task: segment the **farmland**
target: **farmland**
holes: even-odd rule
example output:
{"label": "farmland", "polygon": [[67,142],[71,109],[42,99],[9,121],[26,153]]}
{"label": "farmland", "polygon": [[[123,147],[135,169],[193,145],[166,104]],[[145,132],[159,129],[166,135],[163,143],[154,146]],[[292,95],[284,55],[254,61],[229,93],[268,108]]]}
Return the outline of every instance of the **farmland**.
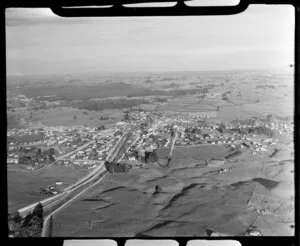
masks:
{"label": "farmland", "polygon": [[[87,237],[96,236],[207,236],[207,230],[237,236],[246,235],[251,226],[257,227],[264,236],[293,235],[294,192],[293,188],[293,125],[292,76],[283,76],[254,71],[225,73],[193,72],[167,74],[158,74],[81,75],[38,78],[9,85],[9,128],[44,128],[48,134],[44,143],[57,148],[64,157],[60,166],[53,165],[36,172],[16,164],[18,158],[12,153],[8,173],[8,190],[9,212],[48,196],[38,191],[57,181],[63,182],[63,186],[73,183],[88,172],[86,168],[95,168],[100,160],[104,160],[123,134],[132,132],[137,140],[132,147],[133,139],[125,143],[123,147],[131,147],[124,153],[116,153],[115,162],[123,162],[132,167],[125,173],[108,173],[101,182],[78,198],[53,217],[53,236]],[[11,152],[22,142],[35,145],[40,136],[22,135],[10,144]],[[228,153],[239,153],[229,158]],[[67,156],[65,150],[74,152]],[[12,130],[12,135],[19,130]]]}
{"label": "farmland", "polygon": [[[227,152],[226,148],[220,145],[202,145],[198,146],[177,147],[176,148],[175,146],[171,157],[184,159],[187,158],[191,158],[197,160],[219,159],[223,159],[227,154]],[[165,157],[165,156],[169,155],[170,151],[170,148],[161,148],[157,150],[157,155],[161,158]]]}
{"label": "farmland", "polygon": [[[234,235],[242,235],[249,225],[255,222],[263,231],[265,235],[278,235],[280,229],[286,235],[292,235],[291,222],[285,223],[278,221],[273,213],[261,216],[257,219],[257,213],[246,206],[255,188],[257,193],[266,194],[268,188],[256,181],[252,177],[260,177],[261,163],[265,157],[251,157],[247,155],[225,165],[230,170],[225,174],[219,174],[218,168],[208,167],[201,161],[183,157],[182,159],[173,158],[171,164],[165,168],[150,164],[122,175],[118,174],[113,174],[106,176],[101,184],[94,188],[62,213],[55,221],[54,228],[54,236],[60,236],[65,235],[74,237],[84,235],[89,237],[103,235],[112,237],[145,235],[150,236],[175,236],[199,235],[206,236],[206,230],[210,228],[221,233],[228,233]],[[270,211],[279,207],[277,192],[282,188],[276,186],[266,198],[268,202]],[[293,212],[289,208],[284,216],[288,221]],[[290,197],[286,196],[286,209],[291,203]],[[285,176],[280,182],[287,182],[291,177]],[[161,190],[156,194],[154,193],[157,184]],[[274,168],[274,162],[267,165]],[[78,215],[74,220],[73,216],[74,213]],[[125,208],[128,213],[123,213]],[[272,222],[272,227],[267,225]]]}
{"label": "farmland", "polygon": [[[106,109],[99,112],[93,111],[88,111],[88,114],[85,114],[86,110],[84,110],[73,108],[63,107],[61,108],[54,108],[46,110],[36,110],[30,115],[29,111],[24,111],[20,113],[14,113],[19,115],[27,125],[34,125],[57,126],[64,126],[85,125],[89,126],[108,125],[116,122],[123,118],[120,110],[116,109]],[[13,128],[13,123],[9,123],[9,128]]]}
{"label": "farmland", "polygon": [[54,165],[41,171],[34,172],[30,172],[12,171],[8,170],[7,176],[8,180],[8,202],[9,212],[13,211],[43,199],[44,198],[49,197],[40,192],[40,188],[44,188],[58,181],[63,182],[63,186],[65,187],[73,183],[86,174],[87,170],[82,169],[78,169],[71,167],[67,167]]}

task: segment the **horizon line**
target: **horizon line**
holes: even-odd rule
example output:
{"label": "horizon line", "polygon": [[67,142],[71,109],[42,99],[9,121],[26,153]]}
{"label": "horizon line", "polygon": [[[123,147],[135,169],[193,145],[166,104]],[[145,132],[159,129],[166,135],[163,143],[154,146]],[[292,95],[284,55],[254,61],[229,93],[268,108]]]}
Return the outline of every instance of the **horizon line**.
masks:
{"label": "horizon line", "polygon": [[248,68],[238,69],[240,68],[234,69],[227,69],[205,70],[168,70],[162,71],[158,70],[148,71],[103,71],[92,70],[79,72],[60,72],[38,73],[25,73],[27,74],[14,73],[6,74],[7,77],[14,76],[18,77],[27,76],[51,75],[73,75],[71,74],[77,75],[89,73],[96,73],[109,75],[116,74],[140,74],[138,73],[144,74],[155,73],[159,74],[166,73],[178,73],[205,72],[218,72],[249,71],[270,71],[282,70],[286,69],[287,70],[291,69],[292,70],[291,68],[287,66],[288,67],[284,67],[262,68],[252,68],[246,69]]}

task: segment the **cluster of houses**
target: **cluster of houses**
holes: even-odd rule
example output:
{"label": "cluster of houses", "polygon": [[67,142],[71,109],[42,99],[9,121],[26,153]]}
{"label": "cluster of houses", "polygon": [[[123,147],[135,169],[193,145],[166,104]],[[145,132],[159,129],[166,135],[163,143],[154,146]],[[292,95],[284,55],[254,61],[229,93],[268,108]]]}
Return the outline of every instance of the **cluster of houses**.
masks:
{"label": "cluster of houses", "polygon": [[64,165],[74,165],[89,168],[95,168],[100,161],[104,161],[111,150],[116,143],[121,137],[121,132],[119,133],[117,127],[112,129],[108,129],[101,132],[93,136],[93,142],[89,144],[84,148],[72,153],[68,156],[67,156],[65,162],[64,160]]}
{"label": "cluster of houses", "polygon": [[11,141],[8,146],[16,146],[14,145],[22,146],[43,145],[49,147],[53,146],[58,145],[65,147],[69,146],[70,147],[77,147],[77,144],[74,143],[76,139],[80,136],[82,144],[86,142],[90,141],[91,137],[96,130],[92,128],[81,126],[83,127],[51,127],[20,129],[13,129],[7,132],[7,137],[20,137],[41,134],[43,134],[43,138],[42,140],[27,142],[22,140],[22,143],[18,143]]}
{"label": "cluster of houses", "polygon": [[[70,155],[65,158],[64,165],[96,166],[97,162],[105,160],[109,152],[115,144],[120,138],[123,132],[133,126],[141,130],[140,137],[130,149],[128,156],[135,150],[149,151],[161,147],[171,147],[171,140],[176,132],[176,137],[175,146],[184,146],[202,144],[225,144],[233,149],[240,148],[251,148],[253,154],[261,152],[267,151],[269,145],[275,145],[277,141],[271,138],[267,139],[259,137],[254,134],[246,134],[242,132],[230,131],[232,129],[236,130],[260,126],[262,125],[281,134],[293,134],[293,124],[259,122],[254,120],[249,123],[223,124],[224,132],[220,131],[220,123],[197,124],[202,121],[207,121],[208,117],[204,115],[191,115],[179,114],[163,116],[154,112],[145,112],[141,110],[134,110],[129,112],[130,116],[128,120],[119,122],[112,128],[99,131],[97,128],[83,126],[65,127],[45,127],[22,129],[13,129],[7,132],[8,137],[32,135],[35,134],[43,134],[43,139],[35,142],[26,142],[22,144],[12,141],[8,143],[8,157],[7,162],[10,164],[18,164],[19,153],[17,149],[21,146],[45,146],[55,148],[60,156],[70,151]],[[90,142],[84,149],[80,147]]]}
{"label": "cluster of houses", "polygon": [[[172,131],[175,131],[177,135],[175,146],[184,146],[200,144],[223,144],[227,146],[232,150],[239,149],[251,149],[251,153],[254,155],[260,152],[264,152],[268,151],[270,145],[276,145],[279,139],[267,138],[250,133],[246,134],[241,131],[240,133],[235,131],[229,131],[231,130],[255,128],[255,127],[264,126],[276,131],[280,134],[279,132],[292,133],[293,129],[292,125],[277,123],[263,123],[255,120],[250,123],[245,124],[239,122],[236,124],[229,123],[223,126],[227,131],[222,133],[218,130],[219,126],[219,123],[202,126],[195,126],[195,121],[200,121],[209,117],[193,115],[195,116],[188,117],[180,113],[177,117],[171,116],[156,120],[148,130],[146,133],[142,133],[140,139],[130,150],[128,154],[129,158],[133,160],[132,150],[146,151],[156,149],[163,146],[170,147],[171,135]],[[192,124],[195,129],[192,134],[190,132],[186,131]],[[138,118],[138,113],[135,114],[136,118]]]}
{"label": "cluster of houses", "polygon": [[[41,148],[47,148],[51,147],[55,148],[58,154],[61,155],[67,153],[73,149],[76,149],[93,140],[95,140],[94,144],[89,145],[86,150],[82,151],[83,150],[78,151],[75,155],[71,155],[70,160],[72,161],[65,160],[62,162],[67,165],[71,164],[73,160],[77,158],[79,159],[88,160],[91,153],[94,149],[100,150],[99,157],[95,158],[95,153],[93,156],[93,160],[103,160],[109,149],[114,144],[113,142],[119,138],[117,137],[112,137],[110,133],[115,133],[116,129],[109,129],[101,132],[97,132],[96,128],[80,126],[74,127],[48,127],[29,129],[13,129],[7,132],[7,136],[14,137],[20,137],[29,135],[42,133],[44,137],[42,141],[30,142],[25,142],[21,143],[11,140],[8,142],[7,151],[8,149],[7,158],[7,164],[18,164],[19,158],[22,154],[20,151],[21,146],[24,149],[34,146]],[[91,164],[91,161],[85,164]],[[73,164],[77,164],[75,161]]]}
{"label": "cluster of houses", "polygon": [[293,134],[294,130],[294,124],[292,123],[293,124],[279,123],[268,123],[266,124],[265,125],[265,126],[271,129],[272,130],[273,130],[277,131],[279,135],[284,134]]}

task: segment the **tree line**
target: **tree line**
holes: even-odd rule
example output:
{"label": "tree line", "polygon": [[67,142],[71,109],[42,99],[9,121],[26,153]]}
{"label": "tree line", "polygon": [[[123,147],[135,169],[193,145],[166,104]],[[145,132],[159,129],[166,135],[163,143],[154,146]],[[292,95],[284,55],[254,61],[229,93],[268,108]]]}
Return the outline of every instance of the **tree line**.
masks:
{"label": "tree line", "polygon": [[129,171],[132,167],[131,165],[124,163],[113,162],[105,161],[104,165],[105,165],[106,170],[110,173],[125,173]]}
{"label": "tree line", "polygon": [[60,106],[70,107],[87,110],[92,111],[90,110],[97,111],[101,111],[105,109],[119,109],[128,108],[140,105],[141,104],[145,104],[149,103],[147,100],[143,99],[131,99],[122,98],[118,99],[107,99],[99,101],[86,100],[82,101],[70,102],[65,102]]}
{"label": "tree line", "polygon": [[19,164],[24,165],[33,165],[36,163],[45,163],[45,164],[54,162],[55,160],[54,153],[55,155],[55,150],[54,148],[50,148],[43,151],[39,148],[37,150],[34,148],[29,152],[25,153],[19,157],[18,162]]}
{"label": "tree line", "polygon": [[8,227],[9,235],[13,237],[40,237],[41,235],[42,230],[43,226],[43,213],[44,215],[43,207],[41,203],[38,203],[32,212],[29,212],[23,219],[20,215],[18,211],[12,214],[9,214],[8,219]]}

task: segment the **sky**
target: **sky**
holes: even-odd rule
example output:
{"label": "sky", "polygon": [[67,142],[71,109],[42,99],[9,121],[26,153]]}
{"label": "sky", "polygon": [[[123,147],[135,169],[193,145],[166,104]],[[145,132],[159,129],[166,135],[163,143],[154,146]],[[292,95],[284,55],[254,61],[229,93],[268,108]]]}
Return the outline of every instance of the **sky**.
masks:
{"label": "sky", "polygon": [[251,5],[243,13],[229,16],[193,16],[171,17],[140,17],[66,18],[57,16],[49,9],[35,9],[11,8],[6,10],[6,47],[7,75],[15,75],[73,73],[94,71],[115,73],[120,72],[205,71],[223,70],[256,69],[280,69],[294,63],[294,7],[287,5]]}

